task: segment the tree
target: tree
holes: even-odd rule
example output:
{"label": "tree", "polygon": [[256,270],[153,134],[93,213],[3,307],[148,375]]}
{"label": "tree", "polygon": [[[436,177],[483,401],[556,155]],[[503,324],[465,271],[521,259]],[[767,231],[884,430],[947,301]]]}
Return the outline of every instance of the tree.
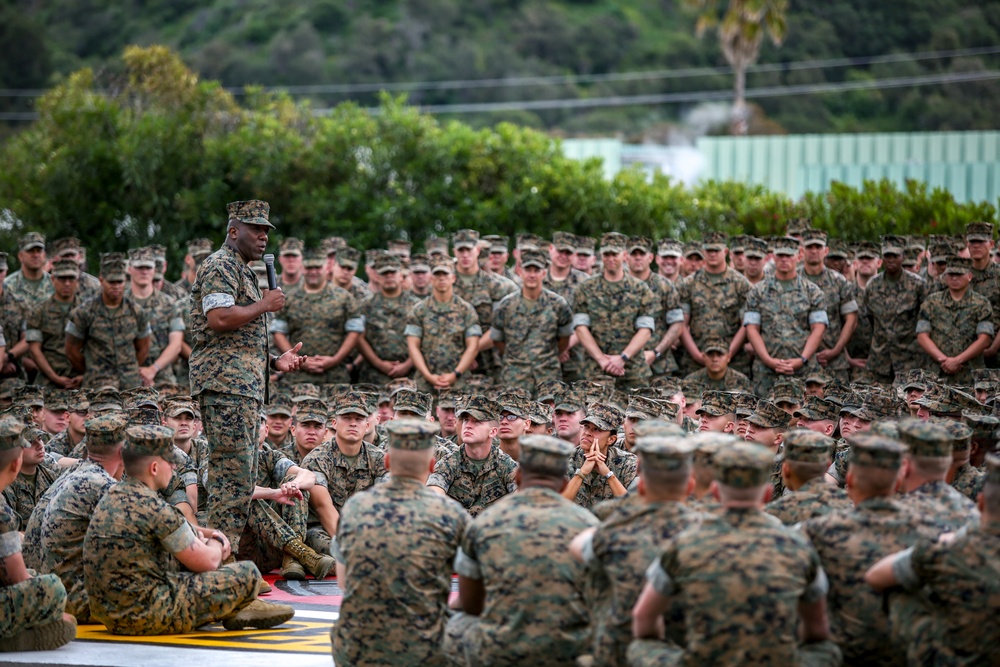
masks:
{"label": "tree", "polygon": [[734,100],[732,116],[732,135],[746,135],[749,122],[745,97],[747,68],[757,60],[765,33],[776,46],[781,46],[787,31],[787,20],[788,0],[729,0],[728,8],[723,12],[720,0],[684,0],[687,6],[700,11],[696,26],[696,33],[699,37],[711,29],[717,29],[723,54],[734,71]]}

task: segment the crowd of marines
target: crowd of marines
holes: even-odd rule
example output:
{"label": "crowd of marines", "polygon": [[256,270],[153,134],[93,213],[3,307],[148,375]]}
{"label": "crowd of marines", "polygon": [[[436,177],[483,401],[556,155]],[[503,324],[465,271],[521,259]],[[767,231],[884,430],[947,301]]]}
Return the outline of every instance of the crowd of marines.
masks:
{"label": "crowd of marines", "polygon": [[286,580],[336,576],[344,597],[331,636],[336,665],[1000,665],[1000,355],[1000,273],[992,223],[970,222],[962,236],[894,236],[848,244],[796,218],[783,235],[766,239],[707,231],[697,243],[605,233],[598,239],[563,232],[507,238],[465,230],[425,241],[423,254],[401,239],[363,254],[338,236],[313,247],[286,235],[278,248],[280,274],[271,289],[262,259],[272,227],[267,203],[253,199],[228,205],[225,242],[191,241],[179,281],[170,284],[162,245],[100,255],[99,276],[89,276],[80,240],[21,237],[14,274],[0,252],[0,611],[0,651],[51,649],[73,640],[77,623],[103,623],[112,634],[179,634],[218,621],[227,629],[275,627],[293,618],[293,608],[263,600],[270,588],[260,575],[277,569]]}

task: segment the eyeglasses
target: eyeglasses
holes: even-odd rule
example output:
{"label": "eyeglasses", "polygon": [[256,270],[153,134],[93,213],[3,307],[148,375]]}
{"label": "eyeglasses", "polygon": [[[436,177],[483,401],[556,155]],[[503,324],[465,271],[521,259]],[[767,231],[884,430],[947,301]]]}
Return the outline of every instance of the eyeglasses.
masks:
{"label": "eyeglasses", "polygon": [[505,413],[501,415],[501,421],[514,421],[522,418],[517,415],[510,413]]}

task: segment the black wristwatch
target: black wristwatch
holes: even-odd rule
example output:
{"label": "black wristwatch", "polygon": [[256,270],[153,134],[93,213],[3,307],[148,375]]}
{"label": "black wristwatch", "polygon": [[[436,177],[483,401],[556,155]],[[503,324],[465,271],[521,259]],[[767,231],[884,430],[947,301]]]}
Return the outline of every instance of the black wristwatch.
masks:
{"label": "black wristwatch", "polygon": [[623,352],[618,355],[623,359],[623,361],[627,362],[631,359],[630,358],[625,352]]}
{"label": "black wristwatch", "polygon": [[457,379],[462,377],[462,372],[456,369],[453,371]]}

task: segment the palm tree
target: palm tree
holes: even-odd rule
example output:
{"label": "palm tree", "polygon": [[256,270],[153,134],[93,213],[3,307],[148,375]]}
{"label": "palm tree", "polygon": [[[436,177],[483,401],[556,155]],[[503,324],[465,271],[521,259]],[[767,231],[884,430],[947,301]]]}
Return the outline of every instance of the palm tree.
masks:
{"label": "palm tree", "polygon": [[734,100],[732,118],[732,135],[747,135],[748,121],[745,94],[747,68],[757,60],[765,33],[776,46],[781,46],[787,31],[786,17],[789,0],[729,0],[728,7],[723,11],[720,0],[684,0],[684,4],[698,11],[699,15],[696,25],[696,34],[700,37],[707,31],[714,28],[718,30],[723,55],[734,70]]}

